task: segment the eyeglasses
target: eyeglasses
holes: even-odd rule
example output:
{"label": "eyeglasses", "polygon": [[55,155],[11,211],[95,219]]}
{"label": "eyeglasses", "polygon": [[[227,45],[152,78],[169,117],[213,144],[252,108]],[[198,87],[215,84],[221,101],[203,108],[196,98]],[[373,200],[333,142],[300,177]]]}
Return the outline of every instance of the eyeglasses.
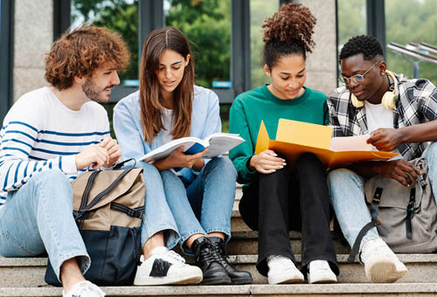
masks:
{"label": "eyeglasses", "polygon": [[364,74],[360,75],[361,74],[356,74],[350,77],[341,77],[343,82],[347,85],[350,85],[350,83],[359,84],[363,83],[365,78],[365,75],[378,64],[383,61],[378,61],[372,65]]}

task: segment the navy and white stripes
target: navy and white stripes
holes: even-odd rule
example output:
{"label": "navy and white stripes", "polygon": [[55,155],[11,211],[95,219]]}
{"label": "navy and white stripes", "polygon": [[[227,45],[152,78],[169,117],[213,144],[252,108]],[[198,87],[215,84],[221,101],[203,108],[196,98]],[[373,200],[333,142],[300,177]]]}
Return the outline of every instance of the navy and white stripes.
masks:
{"label": "navy and white stripes", "polygon": [[52,169],[62,171],[72,180],[79,174],[75,164],[75,155],[91,144],[99,143],[109,132],[109,125],[106,112],[101,106],[94,102],[88,102],[78,111],[69,110],[58,100],[49,88],[42,88],[25,95],[17,101],[7,115],[0,133],[0,205],[4,204],[8,191],[16,190],[27,182],[37,172]]}

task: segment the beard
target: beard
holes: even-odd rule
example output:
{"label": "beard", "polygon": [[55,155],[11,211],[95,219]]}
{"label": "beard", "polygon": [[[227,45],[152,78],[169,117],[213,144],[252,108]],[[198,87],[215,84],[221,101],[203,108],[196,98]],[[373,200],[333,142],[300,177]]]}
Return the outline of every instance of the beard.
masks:
{"label": "beard", "polygon": [[109,89],[113,87],[113,85],[104,88],[100,88],[96,86],[94,82],[91,78],[87,78],[83,86],[82,85],[82,89],[85,94],[90,100],[95,101],[99,103],[105,103],[109,102],[110,96],[108,95],[104,95],[103,92],[107,89]]}

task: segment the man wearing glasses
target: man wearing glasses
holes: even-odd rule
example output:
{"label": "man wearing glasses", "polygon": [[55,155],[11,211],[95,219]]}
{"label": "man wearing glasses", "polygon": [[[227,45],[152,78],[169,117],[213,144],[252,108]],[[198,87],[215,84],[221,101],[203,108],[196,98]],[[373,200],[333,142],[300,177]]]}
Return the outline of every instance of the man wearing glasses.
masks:
{"label": "man wearing glasses", "polygon": [[[427,79],[411,79],[389,71],[384,60],[382,48],[377,39],[369,36],[358,36],[351,39],[345,44],[340,53],[341,75],[345,85],[331,92],[327,99],[329,114],[329,123],[333,128],[333,137],[352,136],[370,134],[368,142],[379,150],[397,152],[403,157],[396,160],[356,163],[344,168],[334,170],[329,173],[328,180],[332,202],[339,223],[347,241],[353,246],[361,229],[372,220],[365,202],[364,185],[366,179],[378,175],[395,180],[405,186],[410,186],[421,170],[406,161],[422,156],[428,161],[429,175],[434,193],[437,193],[437,145],[433,143],[425,152],[429,141],[437,141],[437,103],[437,88]],[[366,275],[372,282],[392,282],[401,278],[408,271],[405,266],[379,236],[376,228],[371,228],[364,236],[359,247],[360,257],[365,266]]]}

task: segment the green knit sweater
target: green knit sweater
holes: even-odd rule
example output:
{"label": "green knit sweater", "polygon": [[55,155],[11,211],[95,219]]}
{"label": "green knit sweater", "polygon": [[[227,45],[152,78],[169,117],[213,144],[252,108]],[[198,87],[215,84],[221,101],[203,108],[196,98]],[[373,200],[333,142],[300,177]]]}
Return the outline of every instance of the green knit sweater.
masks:
{"label": "green knit sweater", "polygon": [[322,124],[326,125],[328,121],[326,101],[326,95],[318,91],[305,88],[305,92],[300,96],[294,99],[283,100],[273,95],[269,90],[265,84],[264,86],[248,91],[239,95],[234,101],[230,110],[230,133],[238,133],[246,141],[230,151],[230,158],[233,162],[238,174],[238,182],[244,184],[250,183],[256,171],[248,170],[247,163],[254,152],[261,121],[264,121],[270,139],[276,139],[277,125],[280,118],[318,124]]}

